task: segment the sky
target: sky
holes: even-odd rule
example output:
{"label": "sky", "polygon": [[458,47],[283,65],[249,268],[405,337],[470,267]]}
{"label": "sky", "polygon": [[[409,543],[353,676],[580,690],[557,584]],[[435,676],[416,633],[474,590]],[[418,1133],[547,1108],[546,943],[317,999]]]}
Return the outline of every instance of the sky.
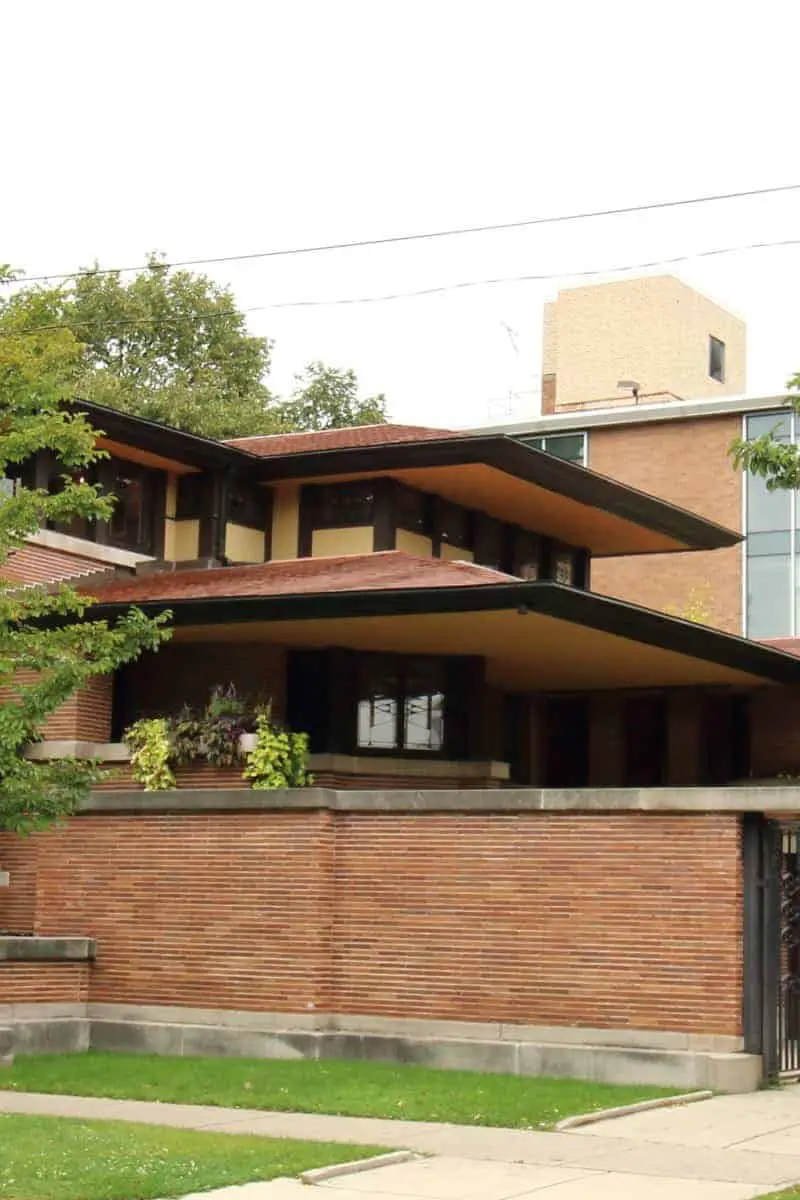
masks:
{"label": "sky", "polygon": [[[675,0],[659,5],[619,0],[229,0],[139,0],[135,5],[43,0],[2,7],[4,108],[0,200],[0,258],[31,275],[68,272],[98,260],[102,267],[135,266],[156,250],[173,262],[529,219],[799,183],[796,56],[800,19],[796,0],[762,0],[737,6],[716,0]],[[772,196],[388,246],[219,264],[202,269],[234,292],[252,331],[275,340],[269,386],[285,395],[306,363],[318,359],[357,371],[363,393],[385,392],[392,420],[460,427],[527,418],[539,410],[542,305],[564,286],[604,280],[646,273],[618,268],[757,242],[800,239],[800,190]],[[800,367],[800,245],[696,258],[665,268],[742,316],[748,323],[748,392],[775,394]],[[552,275],[552,279],[476,287],[371,303],[325,304],[518,275]]]}

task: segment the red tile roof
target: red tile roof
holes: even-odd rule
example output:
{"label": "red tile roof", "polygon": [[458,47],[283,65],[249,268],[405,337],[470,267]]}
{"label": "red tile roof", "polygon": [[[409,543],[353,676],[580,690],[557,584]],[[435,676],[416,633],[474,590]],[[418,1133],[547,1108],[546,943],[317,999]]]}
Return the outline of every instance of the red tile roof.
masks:
{"label": "red tile roof", "polygon": [[230,439],[227,443],[255,455],[269,456],[368,446],[456,437],[461,436],[455,431],[428,427],[385,423],[302,433],[292,433]]}
{"label": "red tile roof", "polygon": [[198,598],[287,595],[336,591],[474,586],[519,582],[515,577],[475,564],[412,556],[398,550],[362,555],[275,561],[256,565],[159,572],[123,579],[118,578],[93,586],[88,582],[81,588],[104,603],[141,603],[147,601],[172,601]]}
{"label": "red tile roof", "polygon": [[27,584],[53,583],[88,575],[97,572],[107,571],[109,565],[91,558],[79,556],[32,544],[27,544],[11,554],[3,566],[1,574],[4,579]]}

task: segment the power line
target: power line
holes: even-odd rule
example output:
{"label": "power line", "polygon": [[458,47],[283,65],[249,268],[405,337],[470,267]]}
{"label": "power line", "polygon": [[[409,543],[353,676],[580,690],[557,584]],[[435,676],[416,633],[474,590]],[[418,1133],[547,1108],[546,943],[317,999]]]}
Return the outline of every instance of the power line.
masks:
{"label": "power line", "polygon": [[328,300],[292,301],[259,306],[243,310],[247,312],[263,311],[274,309],[377,303],[400,299],[421,297],[461,290],[514,283],[543,282],[574,278],[585,278],[679,264],[697,259],[756,250],[800,245],[800,238],[770,242],[752,243],[739,246],[720,248],[640,263],[578,271],[571,271],[543,274],[530,274],[460,282],[410,291],[371,296]]}
{"label": "power line", "polygon": [[[722,201],[764,196],[800,190],[800,183],[751,190],[626,206],[618,208],[531,218],[508,222],[357,240],[271,250],[234,255],[179,260],[157,264],[165,270],[180,267],[191,267],[338,251],[511,230],[521,228],[633,214]],[[45,282],[148,270],[149,262],[140,265],[111,268],[80,270],[73,272],[22,277],[20,283]]]}
{"label": "power line", "polygon": [[[799,238],[712,249],[658,260],[578,271],[566,271],[542,274],[529,274],[459,282],[403,292],[388,293],[380,295],[319,300],[290,301],[226,310],[204,316],[201,320],[206,323],[228,317],[278,309],[340,306],[379,303],[402,299],[422,297],[481,287],[530,282],[549,282],[566,279],[594,277],[679,264],[697,259],[751,251],[800,245]],[[160,319],[143,317],[129,320],[118,320],[110,323],[90,321],[59,322],[10,330],[0,329],[0,338],[35,334],[62,329],[73,330],[111,327],[116,330],[145,323],[158,324]]]}

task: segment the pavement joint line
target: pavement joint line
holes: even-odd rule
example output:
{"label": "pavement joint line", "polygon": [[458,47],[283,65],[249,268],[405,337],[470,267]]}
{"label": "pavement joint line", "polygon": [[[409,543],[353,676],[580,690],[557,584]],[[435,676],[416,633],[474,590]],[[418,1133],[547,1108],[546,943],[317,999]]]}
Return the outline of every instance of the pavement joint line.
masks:
{"label": "pavement joint line", "polygon": [[[746,1146],[746,1143],[768,1135],[761,1133],[747,1136],[747,1138],[737,1139],[729,1143],[725,1143],[721,1148],[727,1150],[735,1149],[738,1146]],[[800,1126],[800,1113],[797,1119],[790,1121],[788,1124],[780,1126],[770,1130],[768,1134],[780,1133],[790,1129]]]}

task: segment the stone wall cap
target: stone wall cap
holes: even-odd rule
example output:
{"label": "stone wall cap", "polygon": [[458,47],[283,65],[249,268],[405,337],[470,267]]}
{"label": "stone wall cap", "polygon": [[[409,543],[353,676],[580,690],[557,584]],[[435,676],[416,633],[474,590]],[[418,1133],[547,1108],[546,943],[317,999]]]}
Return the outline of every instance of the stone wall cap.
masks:
{"label": "stone wall cap", "polygon": [[619,789],[544,789],[526,788],[472,789],[355,789],[341,790],[318,788],[258,791],[246,789],[185,789],[150,793],[138,791],[94,792],[79,805],[78,814],[86,816],[102,813],[188,813],[286,810],[321,810],[384,813],[404,812],[503,813],[544,812],[619,813],[623,812],[708,814],[752,812],[800,816],[800,787],[788,785],[758,787]]}
{"label": "stone wall cap", "polygon": [[94,959],[96,952],[96,944],[94,940],[86,937],[72,936],[59,937],[53,936],[5,936],[0,936],[0,961],[37,961],[60,962],[88,961]]}

